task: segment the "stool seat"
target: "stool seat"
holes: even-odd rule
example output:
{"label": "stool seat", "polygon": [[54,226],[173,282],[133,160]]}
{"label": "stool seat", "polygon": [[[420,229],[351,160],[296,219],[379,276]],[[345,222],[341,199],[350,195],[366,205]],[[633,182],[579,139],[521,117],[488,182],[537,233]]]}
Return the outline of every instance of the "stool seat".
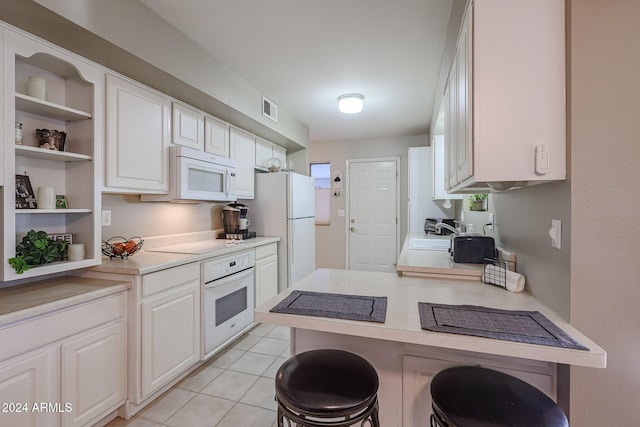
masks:
{"label": "stool seat", "polygon": [[374,403],[377,399],[378,379],[376,371],[366,360],[359,356],[345,351],[332,349],[324,349],[305,352],[292,357],[282,364],[277,373],[275,382],[277,399],[281,401],[285,406],[318,416],[333,416],[337,417],[352,415]]}
{"label": "stool seat", "polygon": [[435,375],[431,383],[431,395],[436,419],[441,418],[448,426],[463,427],[469,426],[478,427],[492,426],[527,427],[568,427],[568,421],[562,410],[544,393],[527,383],[517,378],[495,370],[474,366],[461,366],[446,369]]}

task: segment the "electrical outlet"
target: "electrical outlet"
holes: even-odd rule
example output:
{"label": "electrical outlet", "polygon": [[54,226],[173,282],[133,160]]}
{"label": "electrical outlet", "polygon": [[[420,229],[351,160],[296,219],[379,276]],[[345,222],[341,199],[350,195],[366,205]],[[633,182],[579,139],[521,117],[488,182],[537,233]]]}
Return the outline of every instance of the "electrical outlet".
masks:
{"label": "electrical outlet", "polygon": [[104,226],[111,226],[111,211],[109,210],[102,210],[101,221],[101,225]]}

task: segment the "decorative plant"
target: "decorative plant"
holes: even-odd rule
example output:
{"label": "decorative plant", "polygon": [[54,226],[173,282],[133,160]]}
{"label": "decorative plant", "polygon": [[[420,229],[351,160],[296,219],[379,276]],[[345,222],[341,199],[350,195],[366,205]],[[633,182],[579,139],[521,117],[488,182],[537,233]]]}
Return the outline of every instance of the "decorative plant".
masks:
{"label": "decorative plant", "polygon": [[9,264],[20,274],[33,267],[39,265],[63,260],[65,254],[68,246],[68,241],[54,240],[48,237],[47,233],[43,231],[30,230],[22,240],[16,247],[16,256],[8,260]]}
{"label": "decorative plant", "polygon": [[486,206],[488,199],[488,193],[480,193],[476,194],[472,194],[470,197],[470,210],[475,211],[482,211],[486,210]]}
{"label": "decorative plant", "polygon": [[472,194],[471,196],[471,200],[474,201],[483,201],[488,200],[488,193],[481,193],[477,194]]}

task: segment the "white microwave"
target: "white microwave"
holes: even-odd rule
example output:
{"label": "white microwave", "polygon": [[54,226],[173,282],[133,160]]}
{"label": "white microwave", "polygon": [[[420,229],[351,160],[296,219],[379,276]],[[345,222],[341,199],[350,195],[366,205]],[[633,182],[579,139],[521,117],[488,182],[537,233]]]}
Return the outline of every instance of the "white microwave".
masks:
{"label": "white microwave", "polygon": [[233,201],[237,200],[236,191],[236,161],[183,146],[171,146],[169,150],[170,154],[170,171],[169,194],[165,195],[144,195],[140,198],[144,201]]}

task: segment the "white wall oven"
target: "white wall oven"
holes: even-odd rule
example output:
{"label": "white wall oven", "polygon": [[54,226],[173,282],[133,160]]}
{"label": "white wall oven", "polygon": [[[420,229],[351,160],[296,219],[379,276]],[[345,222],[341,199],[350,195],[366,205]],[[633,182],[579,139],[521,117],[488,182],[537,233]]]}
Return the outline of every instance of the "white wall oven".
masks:
{"label": "white wall oven", "polygon": [[255,254],[253,250],[248,250],[225,257],[213,259],[202,263],[203,290],[203,328],[204,334],[203,359],[210,357],[223,345],[251,326],[254,320],[254,276]]}

